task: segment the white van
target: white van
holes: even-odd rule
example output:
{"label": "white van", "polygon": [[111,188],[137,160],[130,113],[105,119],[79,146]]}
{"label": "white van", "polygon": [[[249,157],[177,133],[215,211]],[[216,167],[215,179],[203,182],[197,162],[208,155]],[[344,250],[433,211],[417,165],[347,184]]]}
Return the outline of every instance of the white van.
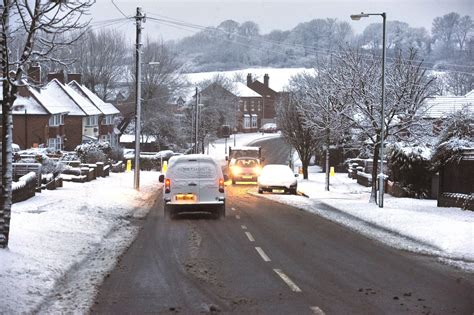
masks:
{"label": "white van", "polygon": [[163,194],[164,202],[164,210],[165,216],[172,218],[179,212],[210,212],[214,214],[215,218],[221,218],[225,216],[225,203],[224,180],[221,169],[215,161],[211,157],[197,154],[172,157],[173,161],[168,166],[166,175],[160,175],[160,182],[164,182]]}

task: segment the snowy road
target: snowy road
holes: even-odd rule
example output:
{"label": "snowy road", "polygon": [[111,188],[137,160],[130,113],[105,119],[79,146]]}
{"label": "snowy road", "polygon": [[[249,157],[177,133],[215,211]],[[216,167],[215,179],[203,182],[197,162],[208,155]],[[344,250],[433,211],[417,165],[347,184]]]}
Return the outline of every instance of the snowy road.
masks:
{"label": "snowy road", "polygon": [[474,291],[472,275],[461,273],[435,262],[430,258],[393,249],[359,235],[313,214],[246,193],[254,186],[237,185],[228,187],[228,203],[226,220],[215,221],[204,215],[185,216],[173,221],[164,220],[160,200],[150,213],[138,237],[100,289],[93,313],[162,313],[177,312],[187,314],[220,312],[237,314],[272,313],[282,314],[349,313],[359,314],[402,313],[448,313],[473,314],[472,296]]}

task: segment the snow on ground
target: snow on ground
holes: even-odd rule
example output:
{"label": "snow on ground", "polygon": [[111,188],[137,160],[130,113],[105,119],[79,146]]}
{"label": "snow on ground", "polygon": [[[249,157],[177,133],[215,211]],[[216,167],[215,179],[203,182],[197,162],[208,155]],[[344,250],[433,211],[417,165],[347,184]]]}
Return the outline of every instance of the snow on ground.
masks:
{"label": "snow on ground", "polygon": [[141,189],[139,193],[133,189],[133,173],[111,173],[110,177],[98,179],[84,184],[65,182],[64,187],[54,191],[45,191],[26,201],[14,204],[12,210],[10,240],[8,250],[0,250],[0,313],[70,313],[75,312],[86,313],[93,301],[96,286],[100,284],[105,274],[113,268],[117,258],[135,237],[138,228],[131,223],[135,219],[143,219],[154,202],[153,195],[156,191],[159,173],[153,172],[141,172]]}
{"label": "snow on ground", "polygon": [[376,239],[396,248],[433,255],[443,261],[474,272],[474,211],[464,211],[459,208],[438,208],[436,200],[429,200],[405,198],[398,198],[385,194],[383,209],[374,204],[369,204],[370,188],[359,185],[344,173],[337,173],[331,179],[330,192],[325,191],[325,174],[320,172],[320,167],[312,167],[308,180],[299,180],[298,191],[310,197],[264,194],[265,197],[306,210],[347,226],[366,236]]}

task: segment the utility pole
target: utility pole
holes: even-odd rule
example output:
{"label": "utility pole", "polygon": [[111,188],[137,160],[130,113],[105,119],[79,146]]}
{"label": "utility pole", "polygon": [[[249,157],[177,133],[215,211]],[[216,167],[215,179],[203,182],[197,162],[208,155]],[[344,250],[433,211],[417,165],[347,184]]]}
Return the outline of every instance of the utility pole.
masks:
{"label": "utility pole", "polygon": [[199,102],[199,98],[198,89],[196,86],[195,92],[196,90],[196,94],[195,113],[195,148],[194,153],[197,154],[199,153],[198,145],[199,145]]}
{"label": "utility pole", "polygon": [[142,22],[144,23],[146,17],[142,13],[142,8],[137,6],[137,13],[135,17],[136,21],[136,96],[135,119],[135,158],[134,181],[134,189],[139,190],[140,188],[140,153],[141,131],[141,54],[142,44],[141,40]]}

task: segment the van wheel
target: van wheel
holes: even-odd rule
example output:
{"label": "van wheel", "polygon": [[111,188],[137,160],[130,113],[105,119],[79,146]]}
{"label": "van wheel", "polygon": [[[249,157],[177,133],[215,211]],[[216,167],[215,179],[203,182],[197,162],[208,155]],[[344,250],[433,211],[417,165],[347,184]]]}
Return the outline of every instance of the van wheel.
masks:
{"label": "van wheel", "polygon": [[214,217],[215,215],[215,219],[224,219],[225,217],[225,204],[223,205],[218,207],[215,212]]}
{"label": "van wheel", "polygon": [[263,190],[262,189],[258,189],[258,193],[261,194],[263,194]]}
{"label": "van wheel", "polygon": [[165,203],[164,208],[164,215],[165,219],[174,219],[174,213],[173,209],[170,205],[166,205]]}
{"label": "van wheel", "polygon": [[235,185],[236,183],[236,181],[233,177],[232,179],[232,184]]}

